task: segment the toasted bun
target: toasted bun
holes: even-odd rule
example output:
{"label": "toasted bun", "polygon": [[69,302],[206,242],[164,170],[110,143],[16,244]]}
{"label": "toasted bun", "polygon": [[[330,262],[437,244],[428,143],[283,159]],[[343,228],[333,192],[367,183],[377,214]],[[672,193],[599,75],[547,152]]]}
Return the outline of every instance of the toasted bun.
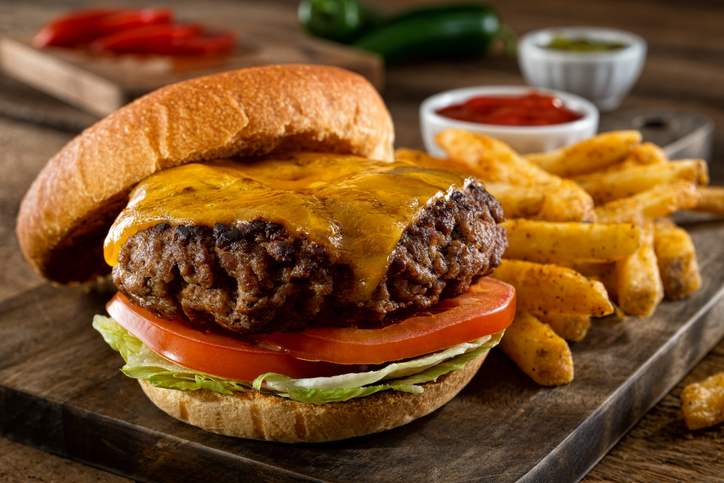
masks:
{"label": "toasted bun", "polygon": [[344,402],[315,405],[250,391],[228,396],[207,390],[189,391],[156,388],[144,381],[139,381],[145,393],[157,407],[175,418],[208,431],[233,437],[289,443],[307,443],[333,441],[375,433],[401,426],[430,413],[447,403],[465,387],[477,372],[488,353],[468,362],[465,367],[442,376],[437,381],[424,384],[424,392],[419,394],[391,391],[384,391],[365,397]]}
{"label": "toasted bun", "polygon": [[17,227],[17,235],[24,255],[38,273],[53,281],[67,283],[90,281],[111,271],[102,257],[102,243],[112,222],[127,203],[129,192],[135,184],[156,171],[188,163],[235,156],[257,156],[279,151],[302,150],[358,155],[383,160],[393,160],[393,128],[389,113],[374,88],[362,77],[338,68],[304,65],[288,65],[245,69],[196,79],[165,87],[135,101],[92,126],[69,143],[49,161],[30,188],[21,205]]}

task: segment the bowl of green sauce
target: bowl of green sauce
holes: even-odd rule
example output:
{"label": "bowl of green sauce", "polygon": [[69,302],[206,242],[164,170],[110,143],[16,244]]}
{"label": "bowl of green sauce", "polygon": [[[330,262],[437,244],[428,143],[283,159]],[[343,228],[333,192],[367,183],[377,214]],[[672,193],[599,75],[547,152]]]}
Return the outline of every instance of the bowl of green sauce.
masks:
{"label": "bowl of green sauce", "polygon": [[524,35],[519,41],[518,58],[522,73],[528,84],[540,88],[554,89],[576,94],[591,101],[602,111],[609,111],[617,108],[636,82],[644,65],[647,46],[645,40],[635,34],[615,29],[588,27],[561,27],[535,31]]}

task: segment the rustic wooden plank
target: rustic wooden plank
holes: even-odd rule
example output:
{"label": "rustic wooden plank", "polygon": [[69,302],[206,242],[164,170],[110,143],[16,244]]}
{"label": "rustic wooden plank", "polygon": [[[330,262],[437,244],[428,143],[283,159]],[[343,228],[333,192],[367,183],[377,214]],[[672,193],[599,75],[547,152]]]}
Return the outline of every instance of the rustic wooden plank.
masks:
{"label": "rustic wooden plank", "polygon": [[[335,65],[361,74],[380,90],[384,88],[384,66],[380,56],[331,42],[314,39],[304,34],[296,24],[296,14],[290,9],[265,8],[261,5],[241,2],[232,13],[235,21],[226,27],[238,33],[238,41],[234,55],[219,57],[178,58],[165,56],[96,54],[73,49],[59,48],[37,49],[30,44],[29,38],[0,37],[0,67],[10,76],[93,114],[104,116],[118,109],[135,98],[168,84],[223,71],[268,64],[309,63]],[[216,28],[230,21],[206,14],[207,24]],[[283,28],[291,24],[294,28]]]}
{"label": "rustic wooden plank", "polygon": [[41,129],[29,124],[16,123],[0,118],[0,163],[4,171],[0,179],[0,268],[0,300],[6,299],[43,283],[43,279],[34,273],[21,254],[15,234],[15,222],[21,199],[35,177],[46,161],[70,139],[70,135],[47,129]]}
{"label": "rustic wooden plank", "polygon": [[[701,256],[705,287],[687,301],[663,303],[653,318],[622,321],[607,319],[595,325],[587,338],[573,347],[577,375],[571,385],[552,389],[538,388],[501,355],[494,353],[481,372],[457,398],[436,413],[397,430],[338,443],[294,446],[236,440],[207,433],[164,416],[144,398],[137,384],[116,372],[121,361],[88,326],[92,314],[101,311],[108,293],[42,286],[0,303],[0,416],[0,434],[57,454],[113,468],[131,477],[170,481],[180,476],[172,468],[184,468],[201,476],[213,468],[218,481],[233,480],[240,470],[271,481],[292,478],[339,482],[353,474],[371,481],[398,481],[406,477],[429,482],[449,476],[454,481],[494,474],[495,481],[534,481],[545,476],[561,482],[581,478],[655,402],[667,392],[724,334],[724,326],[718,322],[724,314],[724,302],[711,306],[720,297],[723,280],[721,249],[716,242],[724,229],[721,223],[704,221],[688,225]],[[14,330],[21,322],[27,330]],[[188,461],[203,461],[190,466]]]}
{"label": "rustic wooden plank", "polygon": [[724,426],[721,425],[691,432],[687,429],[681,416],[680,393],[685,386],[694,382],[700,381],[713,374],[724,371],[724,343],[720,343],[706,358],[659,403],[586,477],[583,481],[587,483],[611,481],[625,481],[633,483],[646,483],[653,481],[668,483],[687,481],[697,481],[720,482],[724,481],[724,473],[722,469],[722,451],[724,451]]}
{"label": "rustic wooden plank", "polygon": [[126,478],[110,474],[104,471],[77,463],[67,459],[50,455],[44,452],[26,445],[22,445],[0,437],[0,481],[7,483],[23,483],[29,481],[34,481],[38,483],[77,483],[85,481],[93,481],[99,483],[131,483]]}
{"label": "rustic wooden plank", "polygon": [[[94,345],[85,354],[104,352],[107,374],[99,376],[98,392],[90,389],[68,395],[69,385],[58,383],[68,399],[65,412],[53,412],[59,401],[43,406],[50,411],[49,425],[59,417],[67,436],[55,441],[70,455],[97,464],[102,457],[112,466],[130,456],[154,467],[150,473],[162,475],[164,465],[183,464],[190,470],[186,475],[198,479],[211,464],[227,465],[219,455],[231,454],[242,461],[241,466],[228,463],[238,472],[253,464],[256,476],[277,475],[320,478],[333,474],[322,469],[352,459],[348,476],[367,475],[365,463],[379,461],[369,467],[376,472],[387,466],[416,465],[418,458],[409,446],[405,454],[399,445],[416,444],[422,447],[419,458],[439,458],[431,475],[443,480],[472,475],[460,470],[465,458],[455,455],[447,461],[429,447],[459,443],[442,423],[440,435],[424,431],[461,410],[455,406],[408,427],[374,439],[375,444],[353,441],[339,447],[289,448],[273,444],[240,442],[200,432],[160,415],[140,394],[135,383],[118,375],[113,365],[121,359],[92,337],[92,331],[79,326],[70,331],[84,343]],[[652,49],[641,81],[622,107],[669,107],[703,113],[716,120],[715,160],[711,167],[715,179],[724,179],[724,111],[718,83],[706,80],[721,78],[721,67],[717,66],[720,30],[712,31],[711,25],[721,26],[723,12],[705,1],[687,3],[685,16],[677,2],[635,2],[609,1],[584,5],[574,0],[559,0],[553,3],[492,1],[519,32],[548,25],[579,22],[624,26],[648,36]],[[619,363],[616,358],[630,358],[635,367],[649,335],[658,341],[672,333],[671,321],[660,322],[661,309],[682,324],[691,313],[668,308],[691,304],[692,300],[663,304],[654,321],[633,319],[623,324],[606,321],[593,327],[589,339],[573,346],[578,377],[572,386],[550,390],[534,387],[502,357],[493,356],[455,404],[477,413],[481,403],[492,410],[491,421],[512,412],[514,424],[500,428],[495,440],[483,444],[473,435],[473,445],[458,446],[460,453],[469,451],[490,464],[491,472],[475,474],[475,479],[499,480],[498,475],[514,475],[508,467],[519,454],[526,458],[551,427],[546,423],[535,427],[538,436],[530,441],[518,441],[514,450],[503,455],[503,447],[526,423],[537,425],[535,416],[518,423],[515,411],[538,413],[557,421],[580,417],[578,406],[589,406],[588,391],[600,400],[595,364],[613,371]],[[585,481],[721,481],[724,431],[721,427],[689,433],[678,418],[678,398],[682,382],[594,469]],[[420,147],[416,105],[425,96],[453,86],[521,82],[515,63],[495,59],[475,62],[441,62],[392,68],[386,99],[397,125],[397,146]],[[49,130],[41,134],[9,124],[0,126],[1,159],[15,158],[24,174],[23,161],[38,167],[48,156],[37,151],[56,152],[52,145],[63,137]],[[715,243],[721,236],[721,221],[700,221],[686,226],[694,232],[703,265],[720,267],[722,257]],[[678,357],[693,358],[717,337],[706,328],[722,316],[717,306],[701,329],[690,329],[691,351],[661,353],[677,372],[682,370]],[[70,0],[62,5],[38,1],[21,16],[9,16],[2,33],[28,33],[21,26],[82,2]],[[2,267],[23,266],[16,247],[12,242],[12,218],[18,201],[8,194],[0,208],[3,215],[0,247],[8,257]],[[15,275],[0,280],[1,299],[8,303],[26,290],[41,287],[37,279],[25,287],[21,267]],[[583,440],[583,448],[556,452],[556,457],[568,463],[582,452],[599,451],[599,443]],[[723,366],[711,362],[701,364],[683,382],[701,379]],[[662,385],[661,376],[654,374],[627,390],[635,393]],[[123,451],[124,443],[140,431],[144,436],[132,453]],[[35,444],[43,447],[49,435],[37,429]],[[564,393],[571,408],[550,403]],[[0,416],[5,415],[7,398],[0,396]],[[478,420],[474,426],[454,430],[469,434],[480,425]],[[29,393],[21,392],[26,403],[38,399]],[[496,381],[495,392],[484,397],[492,381]],[[13,187],[9,182],[0,187],[0,195]],[[533,410],[519,404],[528,400],[534,401]],[[178,461],[168,454],[181,447]],[[709,293],[714,282],[707,277],[705,290]],[[611,440],[617,426],[603,433]],[[23,374],[31,374],[32,364],[23,366]],[[124,410],[102,408],[123,403]],[[209,2],[214,8],[234,2]],[[281,470],[299,464],[292,474]],[[628,404],[632,411],[643,411],[643,407]],[[541,459],[541,469],[554,464]],[[664,84],[656,82],[661,75],[668,76]],[[15,176],[15,171],[4,169],[5,176]],[[181,2],[183,8],[193,9],[192,3]],[[37,389],[43,378],[32,380]],[[604,373],[602,377],[626,377]],[[422,437],[412,438],[409,433],[419,433]],[[716,360],[717,351],[706,361]],[[506,394],[515,387],[519,393]]]}

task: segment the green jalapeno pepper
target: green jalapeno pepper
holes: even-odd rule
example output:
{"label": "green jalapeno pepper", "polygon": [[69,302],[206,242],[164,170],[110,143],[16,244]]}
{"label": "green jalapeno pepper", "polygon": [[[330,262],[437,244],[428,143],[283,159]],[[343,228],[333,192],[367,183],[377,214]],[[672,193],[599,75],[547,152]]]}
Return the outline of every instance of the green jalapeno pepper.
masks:
{"label": "green jalapeno pepper", "polygon": [[303,0],[300,4],[298,10],[298,16],[301,23],[312,35],[348,44],[353,42],[380,25],[386,21],[386,15],[374,8],[360,3],[355,0]]}
{"label": "green jalapeno pepper", "polygon": [[[502,38],[510,49],[514,47],[514,37],[509,29],[501,24],[495,11],[489,6],[478,3],[463,3],[423,7],[386,18],[378,12],[371,14],[359,3],[354,0],[304,0],[300,6],[300,19],[310,32],[319,36],[352,44],[356,47],[380,54],[388,64],[424,58],[469,56],[484,54],[495,38]],[[339,35],[324,34],[317,24],[325,24],[328,32],[335,30]],[[321,4],[325,4],[327,14],[323,15]],[[316,13],[311,4],[317,4]]]}

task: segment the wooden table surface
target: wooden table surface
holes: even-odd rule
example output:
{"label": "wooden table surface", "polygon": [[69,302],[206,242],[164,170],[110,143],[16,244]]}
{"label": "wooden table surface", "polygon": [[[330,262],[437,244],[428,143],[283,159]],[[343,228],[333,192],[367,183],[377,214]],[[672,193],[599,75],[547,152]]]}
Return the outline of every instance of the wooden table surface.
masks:
{"label": "wooden table surface", "polygon": [[[715,128],[710,170],[715,184],[724,185],[724,40],[724,6],[717,0],[693,0],[688,2],[607,0],[580,2],[575,0],[517,1],[490,0],[506,23],[518,34],[547,26],[584,25],[615,27],[638,33],[649,42],[649,54],[641,78],[618,111],[633,108],[665,108],[705,115],[714,121]],[[583,480],[587,482],[606,481],[666,482],[683,481],[724,481],[724,425],[692,432],[686,429],[680,417],[679,395],[684,385],[724,370],[724,342],[720,343],[692,372],[654,407]],[[395,66],[388,69],[384,96],[396,125],[398,147],[422,148],[416,111],[422,99],[441,90],[480,84],[524,84],[516,62],[499,54],[489,58],[451,62],[437,61]],[[78,131],[93,122],[95,118],[0,75],[0,157],[20,163],[24,160],[51,156]],[[0,438],[0,481],[129,481],[124,478]],[[55,2],[36,0],[20,2],[0,0],[0,34],[27,35],[46,19],[66,9],[87,4],[80,1]],[[17,242],[7,233],[13,229],[16,212],[0,211],[0,265],[20,264]],[[3,287],[14,287],[0,292],[0,301],[43,283],[29,268],[24,272],[0,273]],[[204,8],[233,10],[234,1],[204,2]],[[181,13],[193,14],[196,2],[174,2]],[[296,2],[276,1],[281,11],[293,11]],[[401,1],[394,4],[396,9],[421,2]],[[384,7],[390,2],[375,1]]]}

